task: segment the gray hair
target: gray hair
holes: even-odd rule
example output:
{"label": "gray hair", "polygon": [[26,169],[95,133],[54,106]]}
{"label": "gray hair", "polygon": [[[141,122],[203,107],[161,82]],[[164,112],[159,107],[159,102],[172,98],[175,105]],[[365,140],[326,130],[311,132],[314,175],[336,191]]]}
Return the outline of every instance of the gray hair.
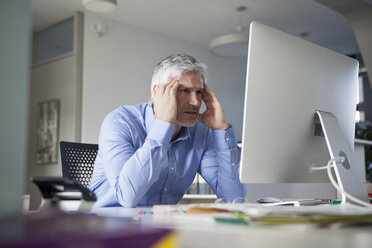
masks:
{"label": "gray hair", "polygon": [[151,103],[153,103],[153,89],[154,85],[161,85],[166,83],[172,78],[179,79],[182,73],[191,71],[199,74],[202,83],[204,83],[206,78],[206,71],[207,67],[203,64],[198,62],[195,58],[189,55],[183,54],[178,54],[176,55],[172,55],[167,57],[157,64],[153,72],[151,83]]}

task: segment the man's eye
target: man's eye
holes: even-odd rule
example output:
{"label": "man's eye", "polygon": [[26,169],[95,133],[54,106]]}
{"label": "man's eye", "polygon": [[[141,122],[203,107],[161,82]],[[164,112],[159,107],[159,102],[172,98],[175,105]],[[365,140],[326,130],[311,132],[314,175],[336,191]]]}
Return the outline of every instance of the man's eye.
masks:
{"label": "man's eye", "polygon": [[196,93],[199,95],[203,94],[202,93],[202,91],[197,91]]}
{"label": "man's eye", "polygon": [[190,91],[187,89],[183,89],[182,92],[187,93]]}

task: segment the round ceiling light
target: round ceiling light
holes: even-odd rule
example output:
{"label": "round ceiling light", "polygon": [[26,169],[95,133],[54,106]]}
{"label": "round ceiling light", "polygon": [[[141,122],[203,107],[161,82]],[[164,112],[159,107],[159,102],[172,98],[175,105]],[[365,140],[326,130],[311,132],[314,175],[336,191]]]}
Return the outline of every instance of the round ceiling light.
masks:
{"label": "round ceiling light", "polygon": [[234,34],[229,34],[218,37],[211,42],[209,47],[211,52],[216,55],[228,57],[242,57],[247,56],[248,48],[248,43],[249,37],[248,33],[232,33]]}
{"label": "round ceiling light", "polygon": [[100,12],[105,13],[113,11],[116,8],[117,4],[117,0],[83,0],[82,3],[85,8],[90,11],[95,12]]}
{"label": "round ceiling light", "polygon": [[235,28],[238,33],[234,33],[223,35],[214,39],[210,44],[210,51],[214,54],[219,56],[230,57],[242,57],[247,56],[248,48],[249,35],[243,21],[243,14],[248,8],[244,6],[240,6],[235,9],[239,14],[240,18],[239,19],[239,24]]}

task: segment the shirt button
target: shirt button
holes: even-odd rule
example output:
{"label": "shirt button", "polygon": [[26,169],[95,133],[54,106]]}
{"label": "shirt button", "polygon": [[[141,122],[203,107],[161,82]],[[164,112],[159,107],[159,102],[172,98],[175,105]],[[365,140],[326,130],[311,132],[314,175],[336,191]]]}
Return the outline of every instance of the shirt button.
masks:
{"label": "shirt button", "polygon": [[230,139],[231,138],[226,138],[226,141],[229,141]]}
{"label": "shirt button", "polygon": [[235,166],[235,163],[230,164],[233,166]]}
{"label": "shirt button", "polygon": [[174,171],[174,167],[169,168],[172,170],[170,171]]}
{"label": "shirt button", "polygon": [[165,187],[164,192],[167,192],[169,190],[166,188]]}

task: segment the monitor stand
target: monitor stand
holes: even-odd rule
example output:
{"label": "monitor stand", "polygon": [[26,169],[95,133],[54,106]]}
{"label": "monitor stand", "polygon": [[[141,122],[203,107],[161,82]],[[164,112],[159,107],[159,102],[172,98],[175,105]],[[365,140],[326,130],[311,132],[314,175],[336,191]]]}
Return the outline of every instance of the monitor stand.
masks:
{"label": "monitor stand", "polygon": [[[320,121],[324,134],[331,160],[339,157],[343,157],[345,158],[344,162],[335,164],[337,163],[334,160],[332,163],[337,181],[341,189],[342,189],[353,196],[367,203],[368,201],[368,195],[362,181],[356,176],[358,174],[354,171],[358,169],[353,165],[353,150],[349,146],[346,141],[345,137],[339,125],[336,117],[331,113],[323,111],[317,110],[316,109],[316,113]],[[346,197],[341,191],[341,197],[342,203],[346,203]]]}

